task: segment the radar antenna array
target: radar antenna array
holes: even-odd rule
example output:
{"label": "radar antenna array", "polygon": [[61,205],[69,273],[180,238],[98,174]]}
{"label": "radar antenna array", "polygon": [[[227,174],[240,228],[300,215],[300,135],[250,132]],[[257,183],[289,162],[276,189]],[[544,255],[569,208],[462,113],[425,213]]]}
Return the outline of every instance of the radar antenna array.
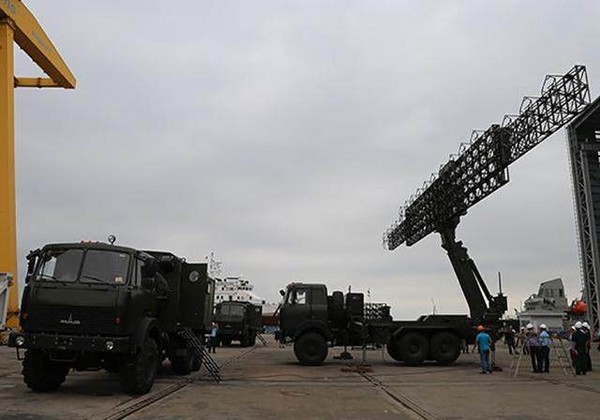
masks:
{"label": "radar antenna array", "polygon": [[469,142],[461,144],[458,154],[452,154],[447,162],[436,172],[400,208],[399,217],[384,234],[384,245],[391,251],[404,244],[411,246],[431,233],[444,228],[444,224],[465,214],[468,209],[491,194],[509,181],[508,166],[521,157],[574,118],[591,102],[585,65],[577,65],[564,75],[546,75],[539,97],[525,97],[522,102],[518,116],[506,115],[500,124],[494,124],[484,131],[474,131]]}

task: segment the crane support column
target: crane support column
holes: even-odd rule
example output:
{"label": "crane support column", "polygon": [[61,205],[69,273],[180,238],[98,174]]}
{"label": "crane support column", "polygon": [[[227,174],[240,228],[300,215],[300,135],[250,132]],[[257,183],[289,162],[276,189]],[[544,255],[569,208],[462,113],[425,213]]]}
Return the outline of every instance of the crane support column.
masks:
{"label": "crane support column", "polygon": [[[14,88],[19,86],[35,88],[50,87],[75,88],[76,80],[50,39],[29,9],[19,0],[0,0],[0,272],[10,273],[13,280],[9,290],[9,298],[7,320],[7,327],[18,327],[18,297],[16,235],[15,153],[14,148]],[[50,78],[17,78],[14,74],[14,41],[46,74]]]}
{"label": "crane support column", "polygon": [[473,260],[469,256],[467,250],[463,245],[461,241],[456,241],[455,236],[456,228],[459,223],[459,218],[455,217],[443,223],[438,225],[436,229],[440,235],[442,240],[442,247],[446,250],[470,310],[470,317],[478,323],[494,324],[498,322],[507,309],[507,298],[500,292],[495,296],[491,295]]}
{"label": "crane support column", "polygon": [[18,312],[17,263],[16,238],[15,163],[14,135],[14,24],[9,18],[0,19],[0,272],[12,273],[14,279],[10,287],[7,318],[7,326],[13,327],[18,325],[18,318],[15,316]]}
{"label": "crane support column", "polygon": [[487,308],[487,304],[479,286],[478,281],[472,269],[473,264],[465,248],[460,241],[456,242],[455,235],[456,228],[459,222],[458,218],[456,218],[438,227],[442,242],[442,247],[446,250],[470,310],[470,316],[472,319],[481,320]]}

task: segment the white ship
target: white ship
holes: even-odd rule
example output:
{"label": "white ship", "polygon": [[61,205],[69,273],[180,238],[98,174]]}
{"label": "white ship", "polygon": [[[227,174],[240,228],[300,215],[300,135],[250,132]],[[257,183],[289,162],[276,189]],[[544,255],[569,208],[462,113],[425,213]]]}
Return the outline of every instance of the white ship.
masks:
{"label": "white ship", "polygon": [[228,276],[226,277],[222,275],[222,262],[215,260],[213,252],[206,258],[208,261],[208,275],[215,280],[215,296],[214,301],[215,305],[226,301],[249,302],[254,304],[263,306],[263,314],[272,315],[275,311],[278,305],[277,303],[268,303],[254,292],[254,286],[250,281],[245,279],[241,276]]}
{"label": "white ship", "polygon": [[236,277],[215,278],[215,304],[227,301],[249,302],[258,305],[265,305],[266,301],[256,294],[254,292],[254,287],[249,280],[244,279],[240,276],[234,276]]}
{"label": "white ship", "polygon": [[568,309],[568,301],[566,296],[562,279],[557,278],[552,280],[546,281],[541,283],[537,294],[532,294],[524,303],[524,310],[516,313],[522,326],[531,323],[537,328],[540,324],[546,324],[551,331],[559,331],[565,329],[566,313]]}

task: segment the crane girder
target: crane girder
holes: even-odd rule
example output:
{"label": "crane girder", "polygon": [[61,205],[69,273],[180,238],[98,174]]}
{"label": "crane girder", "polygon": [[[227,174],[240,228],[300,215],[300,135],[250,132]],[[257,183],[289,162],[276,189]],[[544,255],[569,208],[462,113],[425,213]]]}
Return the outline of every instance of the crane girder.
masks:
{"label": "crane girder", "polygon": [[[25,52],[58,86],[70,89],[75,88],[76,84],[76,80],[50,39],[40,25],[36,18],[22,2],[18,0],[0,0],[0,20],[10,20],[14,28],[14,40]],[[52,87],[50,86],[34,86],[37,87]],[[49,84],[47,81],[43,84]],[[30,86],[25,84],[23,86]]]}

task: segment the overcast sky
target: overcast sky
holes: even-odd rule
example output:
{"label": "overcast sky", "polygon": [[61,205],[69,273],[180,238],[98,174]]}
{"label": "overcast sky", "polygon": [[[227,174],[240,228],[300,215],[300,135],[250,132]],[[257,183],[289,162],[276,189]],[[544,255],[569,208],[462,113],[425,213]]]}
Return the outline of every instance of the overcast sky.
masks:
{"label": "overcast sky", "polygon": [[[114,233],[121,245],[171,251],[193,261],[203,261],[212,250],[228,275],[243,275],[255,284],[255,292],[272,301],[289,281],[322,282],[335,289],[371,290],[372,301],[390,303],[395,317],[410,319],[432,311],[432,300],[442,313],[467,313],[466,304],[438,236],[433,234],[412,247],[403,246],[391,253],[382,247],[382,234],[397,217],[398,207],[468,138],[472,129],[483,129],[518,111],[522,96],[539,94],[545,74],[566,72],[575,64],[586,64],[594,99],[600,86],[600,56],[598,52],[600,2],[591,1],[289,1],[26,1],[79,80],[77,90],[16,90],[16,130],[18,201],[18,249],[21,275],[26,252],[48,242],[102,240]],[[511,307],[517,307],[546,280],[562,276],[570,299],[580,294],[579,259],[565,130],[561,130],[511,167],[511,183],[474,207],[462,221],[456,236],[464,242],[494,292],[500,270]],[[41,74],[27,57],[18,50],[17,76]]]}

